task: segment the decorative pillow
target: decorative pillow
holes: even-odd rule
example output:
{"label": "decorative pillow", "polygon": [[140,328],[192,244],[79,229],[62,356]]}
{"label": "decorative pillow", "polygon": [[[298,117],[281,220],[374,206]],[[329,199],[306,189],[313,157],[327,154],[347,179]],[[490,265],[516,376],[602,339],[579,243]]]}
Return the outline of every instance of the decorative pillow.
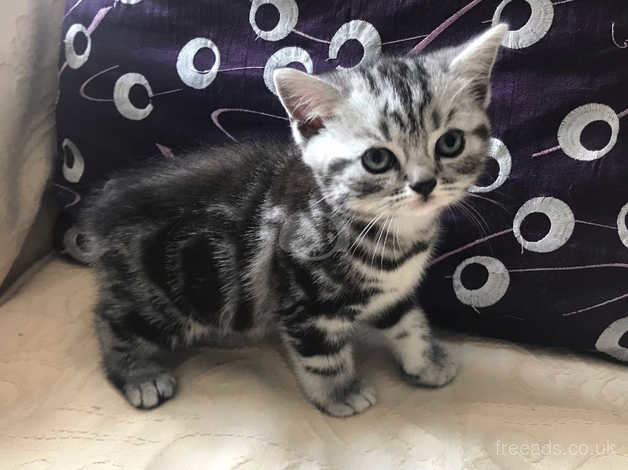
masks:
{"label": "decorative pillow", "polygon": [[313,73],[357,65],[363,58],[382,53],[396,54],[457,44],[497,22],[506,21],[511,25],[495,70],[491,110],[494,126],[490,155],[493,163],[463,206],[449,210],[443,242],[419,294],[435,323],[476,333],[529,342],[598,350],[628,361],[628,142],[621,131],[628,114],[628,11],[623,0],[588,1],[576,0],[465,1],[410,0],[393,2],[262,0],[245,1],[195,0],[172,2],[165,0],[69,0],[65,21],[58,117],[59,148],[63,158],[57,176],[58,196],[65,209],[59,225],[59,244],[72,256],[82,260],[81,237],[72,226],[84,193],[116,171],[133,166],[147,165],[156,158],[176,158],[188,147],[199,142],[222,143],[257,134],[288,135],[286,119],[270,79],[273,68],[292,64]]}

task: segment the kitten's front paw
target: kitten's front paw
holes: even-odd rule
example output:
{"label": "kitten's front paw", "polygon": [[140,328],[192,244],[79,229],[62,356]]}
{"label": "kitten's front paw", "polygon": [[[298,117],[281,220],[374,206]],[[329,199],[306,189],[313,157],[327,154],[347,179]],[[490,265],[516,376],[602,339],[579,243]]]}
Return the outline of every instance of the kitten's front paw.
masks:
{"label": "kitten's front paw", "polygon": [[455,362],[441,345],[437,343],[433,343],[425,357],[425,364],[415,373],[410,373],[402,368],[402,373],[405,380],[413,385],[433,387],[440,387],[447,384],[453,380],[457,372],[457,366]]}
{"label": "kitten's front paw", "polygon": [[136,383],[127,383],[123,389],[125,395],[130,404],[137,408],[142,408],[147,409],[156,407],[173,396],[176,389],[176,380],[170,373],[162,373],[151,379]]}
{"label": "kitten's front paw", "polygon": [[346,417],[361,413],[372,406],[376,404],[376,397],[375,390],[371,387],[364,386],[361,382],[356,381],[353,385],[337,392],[334,397],[325,403],[321,404],[316,404],[318,408],[325,413],[337,417]]}

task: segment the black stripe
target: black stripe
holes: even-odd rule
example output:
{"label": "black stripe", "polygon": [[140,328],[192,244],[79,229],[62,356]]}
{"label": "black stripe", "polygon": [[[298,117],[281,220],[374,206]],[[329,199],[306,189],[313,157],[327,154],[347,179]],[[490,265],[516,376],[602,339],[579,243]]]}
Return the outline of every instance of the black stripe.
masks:
{"label": "black stripe", "polygon": [[409,336],[411,334],[407,331],[403,331],[394,336],[395,341],[396,340],[400,340],[405,338]]}
{"label": "black stripe", "polygon": [[362,245],[357,245],[350,249],[350,254],[351,256],[360,260],[365,264],[373,268],[379,268],[385,271],[392,271],[397,269],[411,258],[429,249],[430,245],[426,242],[421,241],[417,242],[401,256],[397,258],[390,258],[385,256],[381,256],[381,249],[380,247],[374,257],[372,251],[366,251]]}
{"label": "black stripe", "polygon": [[468,94],[480,104],[483,105],[486,100],[488,92],[488,81],[484,79],[478,79],[474,80],[468,90]]}
{"label": "black stripe", "polygon": [[[249,235],[258,232],[261,218],[261,206],[263,202],[270,199],[270,193],[268,189],[272,185],[273,172],[266,172],[257,176],[257,184],[253,184],[242,203],[243,208],[240,226],[235,230],[237,234],[234,238],[236,250],[236,265],[238,270],[240,287],[246,285],[245,277],[247,272],[245,268],[257,249],[255,238]],[[230,327],[236,331],[242,331],[249,328],[253,325],[253,304],[250,297],[241,292],[238,299],[238,303],[231,321]]]}
{"label": "black stripe", "polygon": [[398,111],[395,110],[390,113],[390,117],[397,125],[400,129],[404,131],[406,130],[406,126],[401,115]]}
{"label": "black stripe", "polygon": [[391,138],[390,131],[388,125],[386,121],[387,117],[383,117],[385,118],[380,119],[379,126],[379,128],[382,134],[386,140],[390,140]]}
{"label": "black stripe", "polygon": [[340,363],[340,364],[334,367],[329,367],[321,368],[309,366],[306,365],[305,370],[312,374],[329,377],[338,375],[342,373],[345,369],[344,364]]}
{"label": "black stripe", "polygon": [[420,105],[422,109],[429,104],[432,100],[432,95],[429,89],[428,78],[428,74],[426,70],[420,60],[414,61],[416,69],[415,74],[416,79],[420,84],[421,90],[422,92]]}
{"label": "black stripe", "polygon": [[433,109],[432,114],[432,119],[434,128],[440,128],[441,122],[441,118],[440,114],[437,109]]}
{"label": "black stripe", "polygon": [[310,357],[320,355],[330,355],[338,353],[345,346],[344,342],[330,342],[326,333],[314,326],[310,326],[300,329],[294,329],[289,332],[292,338],[294,347],[299,354],[304,357]]}
{"label": "black stripe", "polygon": [[[380,227],[377,222],[375,223],[369,226],[369,225],[369,222],[364,222],[360,220],[353,220],[350,224],[353,230],[357,232],[357,234],[361,237],[367,238],[371,240],[375,240],[379,231]],[[368,225],[368,231],[364,232]]]}
{"label": "black stripe", "polygon": [[480,138],[485,140],[489,138],[489,129],[486,125],[482,124],[473,129],[471,133],[476,136]]}
{"label": "black stripe", "polygon": [[377,182],[369,181],[358,181],[351,184],[350,183],[350,187],[355,191],[360,193],[357,197],[366,197],[378,192],[382,191],[384,188],[384,184],[378,184]]}
{"label": "black stripe", "polygon": [[398,323],[404,315],[410,311],[415,306],[412,299],[406,299],[379,313],[374,321],[372,321],[373,326],[379,329],[387,329],[392,327]]}
{"label": "black stripe", "polygon": [[172,276],[168,273],[167,268],[166,252],[169,244],[169,236],[175,224],[170,224],[158,230],[143,241],[141,250],[142,254],[141,259],[142,265],[149,279],[167,294],[169,298],[172,298],[171,285]]}
{"label": "black stripe", "polygon": [[379,89],[374,78],[370,72],[366,69],[361,69],[363,75],[366,80],[371,91],[377,95],[378,93]]}
{"label": "black stripe", "polygon": [[198,321],[204,324],[217,323],[217,314],[223,306],[224,300],[221,292],[222,282],[219,276],[219,267],[215,259],[215,250],[210,243],[206,235],[200,235],[187,243],[181,250],[181,271],[184,278],[182,292],[189,307],[189,313]]}
{"label": "black stripe", "polygon": [[[410,109],[407,114],[407,118],[409,125],[409,132],[411,133],[415,133],[417,132],[419,127],[419,123],[417,121],[416,116],[412,109]],[[423,114],[421,110],[420,109],[418,115],[419,113],[420,127],[423,128],[424,126],[423,118]]]}
{"label": "black stripe", "polygon": [[457,160],[452,165],[453,169],[460,174],[465,175],[472,174],[478,170],[483,160],[482,156],[478,154],[473,154]]}
{"label": "black stripe", "polygon": [[329,165],[328,169],[330,173],[336,173],[344,171],[347,167],[353,164],[354,162],[353,160],[345,159],[336,159]]}
{"label": "black stripe", "polygon": [[170,349],[170,342],[177,328],[177,323],[168,319],[159,314],[153,314],[150,319],[145,318],[137,308],[132,308],[116,318],[108,318],[100,317],[107,321],[113,334],[118,338],[122,340],[132,342],[134,338],[138,337],[142,338],[167,349]]}

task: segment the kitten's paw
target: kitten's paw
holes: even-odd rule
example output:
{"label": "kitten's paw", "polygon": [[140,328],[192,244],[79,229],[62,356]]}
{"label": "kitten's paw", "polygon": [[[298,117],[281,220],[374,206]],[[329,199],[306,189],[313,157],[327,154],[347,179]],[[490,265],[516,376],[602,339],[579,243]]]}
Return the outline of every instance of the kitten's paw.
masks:
{"label": "kitten's paw", "polygon": [[456,375],[457,371],[457,366],[455,362],[440,344],[433,343],[425,357],[425,362],[417,373],[410,373],[402,368],[402,374],[405,380],[413,385],[432,387],[440,387],[445,385],[452,381]]}
{"label": "kitten's paw", "polygon": [[130,404],[137,408],[142,408],[147,409],[156,407],[173,396],[176,390],[176,380],[170,373],[162,373],[151,379],[135,383],[127,383],[123,389],[125,395]]}
{"label": "kitten's paw", "polygon": [[361,413],[377,403],[376,396],[374,388],[365,386],[358,382],[352,386],[336,394],[334,398],[323,404],[318,405],[319,409],[325,413],[337,417],[346,417]]}

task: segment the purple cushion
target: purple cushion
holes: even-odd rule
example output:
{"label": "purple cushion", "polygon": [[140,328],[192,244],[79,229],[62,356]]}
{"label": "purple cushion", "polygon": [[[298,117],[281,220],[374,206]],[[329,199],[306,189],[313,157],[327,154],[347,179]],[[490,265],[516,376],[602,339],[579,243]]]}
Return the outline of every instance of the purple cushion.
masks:
{"label": "purple cushion", "polygon": [[163,0],[68,0],[62,51],[58,121],[60,159],[54,185],[64,210],[59,225],[59,243],[63,250],[81,260],[81,238],[72,225],[85,193],[116,171],[182,155],[183,150],[199,143],[223,143],[258,134],[288,135],[285,116],[268,79],[273,68],[295,62],[313,73],[357,65],[364,55],[383,53],[403,54],[415,47],[427,50],[462,42],[500,19],[512,25],[495,69],[491,113],[494,124],[491,166],[465,207],[447,213],[447,230],[419,296],[436,323],[476,333],[522,341],[601,351],[628,361],[628,240],[628,142],[624,136],[628,116],[628,12],[624,0],[586,1],[579,0],[473,1],[411,0],[391,2],[262,0],[225,2],[220,0],[171,1]]}

